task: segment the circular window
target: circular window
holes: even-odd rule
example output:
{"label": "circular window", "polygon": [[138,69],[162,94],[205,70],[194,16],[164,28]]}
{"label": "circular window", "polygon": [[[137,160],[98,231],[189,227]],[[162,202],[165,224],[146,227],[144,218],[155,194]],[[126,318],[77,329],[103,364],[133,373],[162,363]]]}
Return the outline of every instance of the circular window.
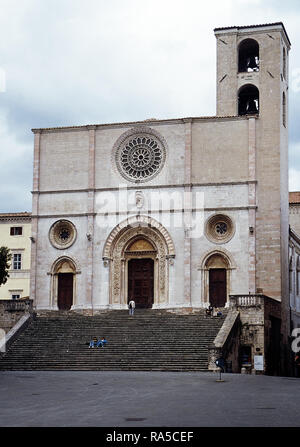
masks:
{"label": "circular window", "polygon": [[70,247],[74,242],[76,238],[76,230],[74,225],[70,221],[64,220],[60,220],[55,222],[50,229],[49,236],[50,241],[53,246],[59,249],[64,249]]}
{"label": "circular window", "polygon": [[150,133],[136,133],[124,139],[117,148],[115,155],[115,160],[119,173],[126,179],[138,183],[147,181],[151,179],[159,173],[163,166],[165,161],[165,148],[163,143],[157,136]]}
{"label": "circular window", "polygon": [[233,237],[234,233],[234,225],[231,219],[227,216],[218,214],[213,216],[209,218],[207,222],[206,221],[205,231],[207,238],[213,242],[218,243],[225,243],[229,241]]}

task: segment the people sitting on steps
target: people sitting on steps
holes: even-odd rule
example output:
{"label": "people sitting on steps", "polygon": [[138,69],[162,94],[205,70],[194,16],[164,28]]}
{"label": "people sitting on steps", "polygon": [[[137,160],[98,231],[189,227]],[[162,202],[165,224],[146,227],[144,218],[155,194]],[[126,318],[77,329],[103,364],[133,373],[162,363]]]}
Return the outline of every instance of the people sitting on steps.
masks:
{"label": "people sitting on steps", "polygon": [[221,316],[223,315],[220,309],[216,307],[214,307],[210,304],[208,308],[206,310],[206,315],[211,316]]}
{"label": "people sitting on steps", "polygon": [[206,315],[207,315],[211,316],[213,312],[213,306],[209,305],[209,306],[206,310]]}
{"label": "people sitting on steps", "polygon": [[102,337],[102,338],[100,341],[99,339],[96,346],[99,347],[104,347],[107,342],[108,341],[104,338],[106,337]]}
{"label": "people sitting on steps", "polygon": [[100,347],[104,347],[106,343],[107,345],[107,340],[103,337],[98,339],[97,337],[93,337],[90,342],[89,344],[89,348]]}
{"label": "people sitting on steps", "polygon": [[97,337],[93,337],[90,341],[89,346],[89,348],[94,348],[98,341],[98,338]]}

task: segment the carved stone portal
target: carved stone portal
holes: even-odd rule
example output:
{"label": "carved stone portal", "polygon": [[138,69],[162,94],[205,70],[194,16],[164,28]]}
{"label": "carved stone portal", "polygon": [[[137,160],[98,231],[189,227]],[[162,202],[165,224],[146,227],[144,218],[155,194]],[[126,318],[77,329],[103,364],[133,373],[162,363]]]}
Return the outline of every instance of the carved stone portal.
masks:
{"label": "carved stone portal", "polygon": [[128,260],[133,259],[151,258],[154,262],[154,288],[153,307],[164,307],[168,305],[169,299],[169,256],[175,257],[174,246],[168,232],[163,226],[153,219],[147,216],[136,216],[119,225],[111,233],[106,242],[103,253],[103,259],[107,262],[109,259],[110,273],[110,304],[113,307],[123,307],[127,306],[128,298]]}

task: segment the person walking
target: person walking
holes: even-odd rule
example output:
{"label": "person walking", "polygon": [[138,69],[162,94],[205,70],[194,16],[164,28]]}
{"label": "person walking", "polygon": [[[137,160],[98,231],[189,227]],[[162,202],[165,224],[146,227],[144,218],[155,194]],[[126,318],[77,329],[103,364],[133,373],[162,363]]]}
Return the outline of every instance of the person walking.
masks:
{"label": "person walking", "polygon": [[133,315],[132,316],[134,315],[135,303],[135,302],[132,298],[129,302],[128,306],[129,308],[129,315]]}

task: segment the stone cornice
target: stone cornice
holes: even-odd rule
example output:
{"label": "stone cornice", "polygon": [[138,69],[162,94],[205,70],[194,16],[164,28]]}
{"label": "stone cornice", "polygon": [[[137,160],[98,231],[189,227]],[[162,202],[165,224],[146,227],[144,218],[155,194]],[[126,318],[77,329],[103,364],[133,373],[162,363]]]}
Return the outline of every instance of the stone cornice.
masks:
{"label": "stone cornice", "polygon": [[[127,190],[148,189],[148,190],[155,189],[181,188],[188,187],[209,187],[216,186],[214,187],[227,186],[236,186],[253,184],[257,184],[257,180],[247,180],[243,181],[229,182],[207,183],[193,183],[171,184],[165,184],[153,185],[149,184],[145,185],[141,184],[135,185],[127,185]],[[75,193],[102,192],[109,191],[117,191],[121,188],[117,187],[107,187],[105,188],[98,188],[90,189],[92,188],[74,189],[75,190],[69,189],[59,190],[31,191],[32,194],[52,194]]]}
{"label": "stone cornice", "polygon": [[115,128],[137,126],[157,126],[167,124],[183,124],[187,122],[191,122],[192,123],[196,122],[209,121],[227,121],[236,120],[241,121],[246,120],[250,118],[258,118],[258,115],[247,115],[243,116],[233,115],[228,116],[212,116],[194,117],[178,118],[145,120],[141,121],[114,123],[92,124],[86,125],[70,126],[66,126],[46,128],[31,129],[33,133],[42,133],[62,131],[88,130],[92,128],[98,130],[105,128]]}
{"label": "stone cornice", "polygon": [[[93,216],[116,216],[114,215],[123,216],[127,216],[131,217],[136,215],[136,211],[131,212],[123,211],[125,212],[120,212],[116,212],[90,213],[77,213],[71,214],[73,213],[55,214],[33,215],[32,218],[65,218]],[[207,207],[201,208],[192,208],[190,212],[200,212],[204,211],[208,212],[223,211],[240,211],[252,209],[257,209],[258,207],[254,205],[246,206],[240,206],[218,207],[218,206],[211,208]],[[151,209],[148,214],[166,213],[170,213],[174,214],[179,213],[184,213],[184,209],[174,210],[167,210]],[[147,213],[148,210],[143,210],[142,209],[143,213]]]}
{"label": "stone cornice", "polygon": [[0,215],[0,222],[6,222],[23,223],[30,222],[31,220],[31,213],[29,213],[26,215],[24,215],[16,213],[17,214],[12,214]]}

